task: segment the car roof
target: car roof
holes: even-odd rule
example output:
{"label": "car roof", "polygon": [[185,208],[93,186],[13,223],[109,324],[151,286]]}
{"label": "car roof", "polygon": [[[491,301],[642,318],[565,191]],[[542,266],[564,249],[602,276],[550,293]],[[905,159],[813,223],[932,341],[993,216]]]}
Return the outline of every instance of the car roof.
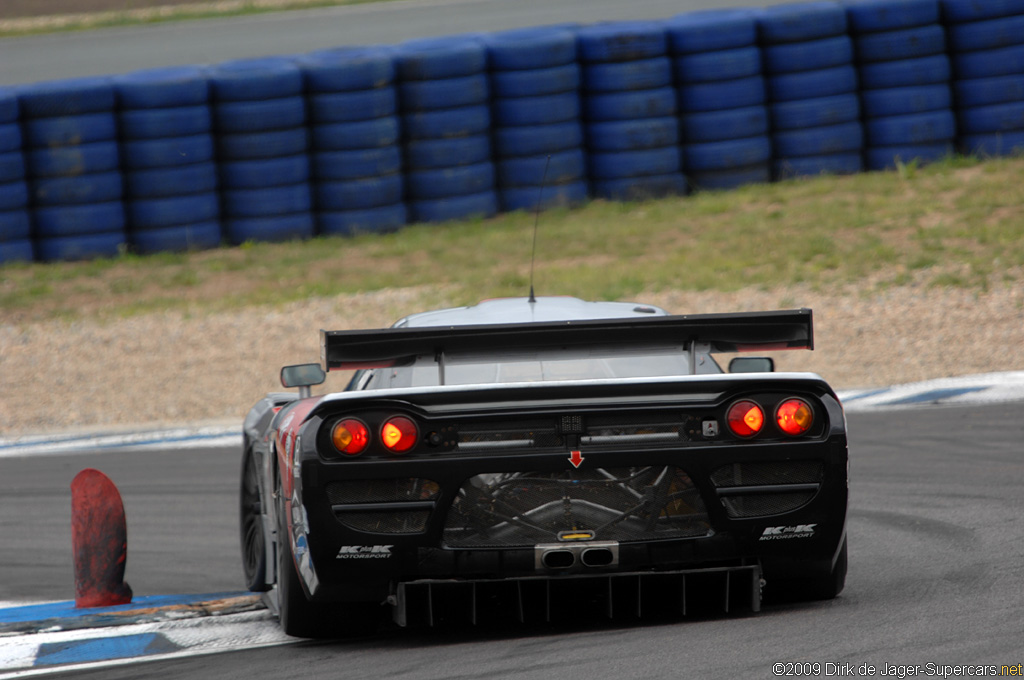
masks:
{"label": "car roof", "polygon": [[519,323],[659,316],[667,315],[666,311],[658,307],[628,302],[586,301],[574,297],[542,296],[531,301],[528,297],[488,299],[475,305],[437,310],[410,315],[395,323],[394,327],[411,327]]}

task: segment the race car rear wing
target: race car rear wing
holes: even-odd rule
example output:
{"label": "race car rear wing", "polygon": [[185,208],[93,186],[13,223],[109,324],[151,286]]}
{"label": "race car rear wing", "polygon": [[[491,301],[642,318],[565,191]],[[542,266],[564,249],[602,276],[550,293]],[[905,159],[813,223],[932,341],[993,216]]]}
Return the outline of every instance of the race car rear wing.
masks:
{"label": "race car rear wing", "polygon": [[679,344],[692,349],[696,343],[706,343],[712,352],[766,351],[813,348],[812,310],[804,308],[793,310],[741,313],[657,316],[653,317],[500,324],[409,327],[367,330],[321,331],[321,362],[325,370],[351,370],[399,365],[421,355],[440,357],[450,353],[483,351],[494,353],[532,348],[611,346],[634,347]]}

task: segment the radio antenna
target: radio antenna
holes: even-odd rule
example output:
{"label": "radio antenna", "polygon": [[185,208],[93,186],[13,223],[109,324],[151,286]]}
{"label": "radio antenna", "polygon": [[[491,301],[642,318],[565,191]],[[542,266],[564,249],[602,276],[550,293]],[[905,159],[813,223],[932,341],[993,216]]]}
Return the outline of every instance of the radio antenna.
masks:
{"label": "radio antenna", "polygon": [[533,235],[533,241],[531,257],[529,298],[528,303],[536,303],[534,291],[534,269],[539,218],[541,210],[543,193],[544,187],[546,183],[546,177],[551,158],[549,153],[546,158],[542,176],[542,180],[539,189],[537,203],[535,207],[535,221]]}

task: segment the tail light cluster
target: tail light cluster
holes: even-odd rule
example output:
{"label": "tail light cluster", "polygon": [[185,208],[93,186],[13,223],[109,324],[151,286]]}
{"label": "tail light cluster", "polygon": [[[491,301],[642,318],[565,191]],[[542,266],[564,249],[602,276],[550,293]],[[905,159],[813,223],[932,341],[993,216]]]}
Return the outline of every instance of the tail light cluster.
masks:
{"label": "tail light cluster", "polygon": [[[782,399],[775,408],[773,415],[774,424],[778,431],[786,435],[794,437],[802,435],[810,431],[814,423],[814,410],[808,401],[797,397]],[[742,438],[751,438],[763,431],[768,421],[764,407],[753,399],[742,399],[735,402],[728,408],[726,418],[729,429],[735,435]]]}
{"label": "tail light cluster", "polygon": [[362,454],[376,442],[388,452],[400,455],[409,451],[419,442],[419,430],[414,420],[402,415],[394,415],[383,420],[379,426],[372,429],[366,422],[357,418],[344,418],[337,421],[331,426],[330,439],[335,449],[343,455],[353,457]]}

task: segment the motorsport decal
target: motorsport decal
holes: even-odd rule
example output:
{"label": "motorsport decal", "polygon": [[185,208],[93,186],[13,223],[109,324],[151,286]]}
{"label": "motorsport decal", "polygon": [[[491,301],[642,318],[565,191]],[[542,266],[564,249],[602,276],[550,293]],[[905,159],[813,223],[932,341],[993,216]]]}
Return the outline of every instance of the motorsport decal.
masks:
{"label": "motorsport decal", "polygon": [[806,525],[784,526],[766,527],[763,532],[759,540],[762,541],[809,538],[813,537],[816,524],[804,524]]}
{"label": "motorsport decal", "polygon": [[375,545],[371,546],[352,545],[341,547],[336,559],[386,559],[392,556],[391,549],[394,545]]}

